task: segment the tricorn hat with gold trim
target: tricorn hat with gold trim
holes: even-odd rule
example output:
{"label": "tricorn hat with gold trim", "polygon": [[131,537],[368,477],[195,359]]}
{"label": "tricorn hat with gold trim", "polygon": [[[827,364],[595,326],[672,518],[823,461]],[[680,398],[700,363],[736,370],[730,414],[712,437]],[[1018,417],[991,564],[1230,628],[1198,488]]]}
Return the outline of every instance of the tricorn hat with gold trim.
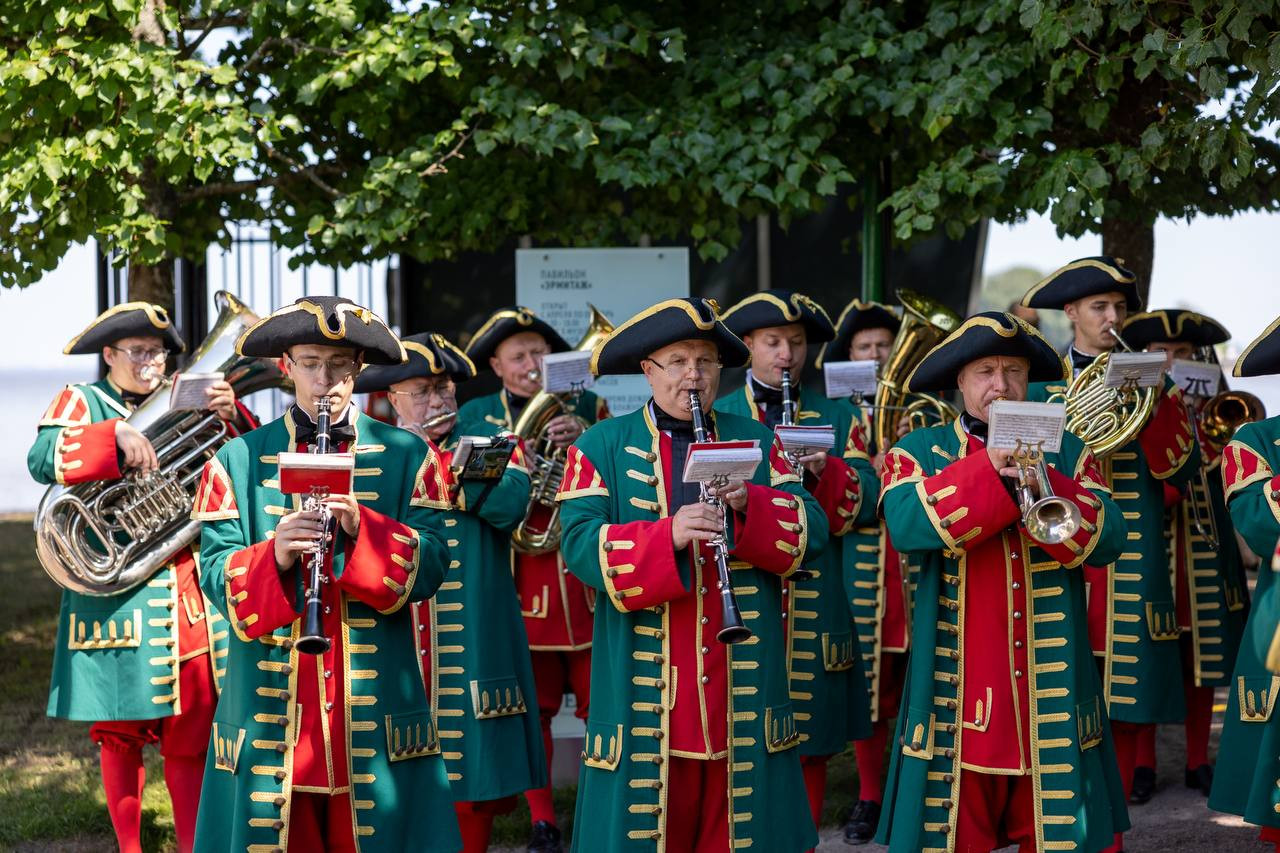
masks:
{"label": "tricorn hat with gold trim", "polygon": [[858,332],[866,329],[883,328],[896,335],[902,322],[892,308],[877,302],[855,299],[844,308],[836,324],[836,330],[833,339],[829,341],[816,361],[816,366],[821,368],[824,362],[839,362],[849,360],[849,353],[854,335]]}
{"label": "tricorn hat with gold trim", "polygon": [[958,387],[957,377],[964,366],[978,359],[996,356],[1011,356],[1029,359],[1029,382],[1060,381],[1066,377],[1066,364],[1039,331],[1021,319],[1005,312],[989,311],[974,315],[927,353],[907,379],[907,388],[913,392],[949,391]]}
{"label": "tricorn hat with gold trim", "polygon": [[1274,321],[1243,351],[1234,364],[1232,375],[1238,377],[1270,375],[1280,373],[1280,317]]}
{"label": "tricorn hat with gold trim", "polygon": [[514,306],[496,311],[473,335],[466,348],[466,354],[476,365],[488,365],[490,358],[494,356],[499,345],[509,337],[522,332],[533,332],[543,336],[553,353],[568,351],[571,347],[551,325],[523,306]]}
{"label": "tricorn hat with gold trim", "polygon": [[165,308],[151,303],[136,301],[116,305],[95,318],[83,331],[69,342],[64,349],[64,354],[93,354],[101,352],[102,348],[126,338],[149,336],[160,337],[167,352],[176,353],[185,351],[185,345],[175,329]]}
{"label": "tricorn hat with gold trim", "polygon": [[1130,315],[1125,322],[1122,331],[1126,343],[1134,349],[1143,349],[1152,343],[1165,342],[1181,342],[1199,346],[1210,346],[1225,342],[1230,339],[1230,334],[1220,323],[1205,315],[1185,309],[1161,309]]}
{"label": "tricorn hat with gold trim", "polygon": [[721,363],[728,367],[740,367],[748,362],[749,352],[743,341],[721,322],[715,301],[693,297],[668,299],[640,312],[614,329],[594,350],[591,359],[591,371],[598,376],[642,373],[641,363],[653,353],[668,345],[686,340],[709,340],[717,345]]}
{"label": "tricorn hat with gold trim", "polygon": [[277,310],[245,331],[237,341],[237,352],[248,357],[277,358],[294,345],[318,345],[351,348],[360,351],[366,364],[401,364],[407,356],[398,338],[380,318],[370,310],[343,297],[333,296],[307,296]]}
{"label": "tricorn hat with gold trim", "polygon": [[1137,312],[1143,307],[1137,291],[1135,274],[1123,266],[1123,260],[1106,256],[1095,256],[1075,260],[1055,271],[1030,288],[1022,299],[1022,304],[1027,307],[1048,309],[1060,309],[1074,301],[1103,293],[1118,292],[1124,295],[1129,312]]}
{"label": "tricorn hat with gold trim", "polygon": [[826,311],[809,297],[789,290],[773,289],[754,294],[740,301],[722,315],[722,321],[731,331],[740,336],[744,336],[758,329],[797,324],[804,325],[808,342],[821,342],[830,340],[835,335],[835,329]]}
{"label": "tricorn hat with gold trim", "polygon": [[430,377],[445,374],[457,381],[465,381],[476,376],[476,368],[464,352],[438,333],[421,333],[400,339],[409,359],[403,363],[394,365],[371,365],[362,370],[355,382],[354,391],[358,393],[370,393],[387,390],[394,384],[418,377]]}

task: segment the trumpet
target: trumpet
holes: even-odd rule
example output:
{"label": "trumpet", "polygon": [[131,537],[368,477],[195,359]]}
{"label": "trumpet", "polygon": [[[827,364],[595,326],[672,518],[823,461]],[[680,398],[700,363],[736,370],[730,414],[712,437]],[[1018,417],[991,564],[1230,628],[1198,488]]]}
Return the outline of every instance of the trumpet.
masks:
{"label": "trumpet", "polygon": [[[323,573],[325,561],[334,526],[333,516],[325,501],[329,494],[327,489],[313,487],[311,494],[303,500],[302,509],[309,512],[320,512],[323,529],[320,538],[308,556],[308,570],[304,601],[303,627],[295,646],[299,652],[307,654],[321,654],[329,650],[331,642],[323,630],[321,610],[322,606],[322,585],[326,582]],[[327,395],[317,401],[316,436],[313,452],[319,454],[330,452],[331,400]]]}
{"label": "trumpet", "polygon": [[417,425],[417,428],[424,433],[457,418],[457,411],[451,410],[446,410],[431,417]]}
{"label": "trumpet", "polygon": [[1018,478],[1015,489],[1024,524],[1031,538],[1042,544],[1053,545],[1071,539],[1081,526],[1081,516],[1077,505],[1053,493],[1044,460],[1043,443],[1029,444],[1019,440],[1012,454],[1013,461],[1018,470]]}
{"label": "trumpet", "polygon": [[[728,565],[728,551],[724,536],[724,506],[722,501],[713,494],[707,483],[700,483],[701,502],[718,510],[721,520],[721,533],[706,543],[712,548],[715,558],[717,574],[717,585],[720,596],[723,625],[716,638],[723,644],[731,644],[743,641],[751,637],[753,633],[744,624],[737,602]],[[691,390],[689,396],[695,443],[704,443],[710,440],[698,392]]]}

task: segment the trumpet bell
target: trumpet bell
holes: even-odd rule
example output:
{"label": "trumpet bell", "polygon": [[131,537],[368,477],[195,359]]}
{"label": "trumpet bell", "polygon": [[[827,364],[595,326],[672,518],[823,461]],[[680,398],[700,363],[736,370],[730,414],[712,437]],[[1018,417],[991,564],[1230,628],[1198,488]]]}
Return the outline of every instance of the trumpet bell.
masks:
{"label": "trumpet bell", "polygon": [[1073,537],[1081,526],[1081,516],[1078,507],[1069,501],[1055,496],[1047,496],[1035,502],[1024,512],[1024,523],[1030,536],[1039,543],[1052,545],[1061,543]]}

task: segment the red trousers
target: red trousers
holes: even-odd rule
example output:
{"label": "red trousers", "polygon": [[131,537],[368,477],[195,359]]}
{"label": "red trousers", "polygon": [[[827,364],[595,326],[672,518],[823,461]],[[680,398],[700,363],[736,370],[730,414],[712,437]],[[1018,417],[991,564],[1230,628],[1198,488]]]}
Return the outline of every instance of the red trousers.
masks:
{"label": "red trousers", "polygon": [[291,796],[288,847],[290,851],[307,851],[311,853],[355,853],[356,849],[353,834],[353,819],[349,794],[330,795],[294,791]]}
{"label": "red trousers", "polygon": [[578,651],[532,651],[531,655],[548,773],[548,786],[526,792],[533,822],[544,821],[554,825],[556,821],[552,800],[552,791],[550,783],[553,746],[550,723],[561,707],[566,690],[572,691],[576,700],[575,716],[585,720],[588,712],[590,688],[591,650],[587,649]]}
{"label": "red trousers", "polygon": [[962,770],[956,831],[955,853],[986,853],[1016,843],[1020,853],[1036,851],[1036,837],[1033,780],[1031,776],[1009,776]]}
{"label": "red trousers", "polygon": [[673,757],[669,759],[667,832],[668,850],[679,850],[685,853],[729,853],[728,812],[728,791],[727,760],[704,760]]}
{"label": "red trousers", "polygon": [[463,841],[463,853],[483,853],[488,849],[495,815],[506,814],[514,810],[516,801],[513,795],[496,800],[480,801],[455,801],[455,810]]}

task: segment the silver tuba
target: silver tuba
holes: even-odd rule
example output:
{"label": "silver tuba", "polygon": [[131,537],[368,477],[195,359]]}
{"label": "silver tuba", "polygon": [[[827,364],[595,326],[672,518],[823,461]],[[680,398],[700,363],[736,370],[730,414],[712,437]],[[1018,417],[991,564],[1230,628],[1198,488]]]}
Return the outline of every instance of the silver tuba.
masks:
{"label": "silver tuba", "polygon": [[[167,379],[125,419],[148,438],[156,451],[159,467],[149,474],[126,473],[122,480],[51,486],[42,498],[34,519],[37,555],[46,572],[60,587],[90,596],[109,596],[127,591],[148,579],[177,551],[199,537],[201,523],[190,518],[196,490],[205,464],[230,437],[226,423],[210,411],[169,410],[171,379]],[[239,399],[258,390],[284,385],[283,375],[273,361],[239,356],[234,346],[241,333],[259,318],[229,292],[219,291],[214,298],[220,312],[212,330],[192,355],[187,372],[223,372]]]}

